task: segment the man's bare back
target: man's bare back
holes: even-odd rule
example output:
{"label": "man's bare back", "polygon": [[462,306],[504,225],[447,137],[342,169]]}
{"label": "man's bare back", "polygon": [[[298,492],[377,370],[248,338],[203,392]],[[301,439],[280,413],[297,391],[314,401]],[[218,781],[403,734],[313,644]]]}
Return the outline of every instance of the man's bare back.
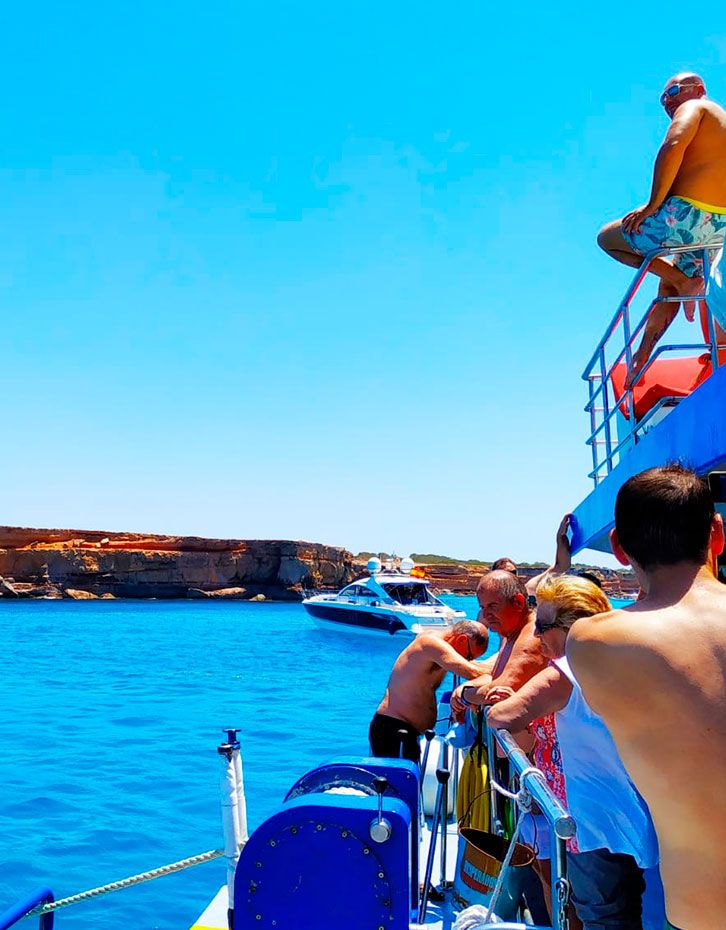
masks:
{"label": "man's bare back", "polygon": [[447,671],[452,671],[469,680],[480,674],[481,664],[470,661],[457,654],[441,635],[427,633],[418,635],[412,643],[400,654],[393,667],[384,697],[378,708],[378,713],[408,722],[420,732],[435,726],[437,716],[436,689],[440,686]]}
{"label": "man's bare back", "polygon": [[703,98],[686,102],[682,105],[683,115],[697,123],[695,133],[685,149],[682,161],[668,195],[690,198],[712,206],[726,208],[726,111],[712,100]]}
{"label": "man's bare back", "polygon": [[726,590],[705,567],[696,575],[695,582],[670,604],[648,597],[627,609],[577,621],[568,638],[568,655],[590,705],[603,717],[611,731],[626,768],[651,809],[660,843],[661,864],[669,921],[683,930],[721,930],[726,924],[726,805],[723,801],[726,766]]}

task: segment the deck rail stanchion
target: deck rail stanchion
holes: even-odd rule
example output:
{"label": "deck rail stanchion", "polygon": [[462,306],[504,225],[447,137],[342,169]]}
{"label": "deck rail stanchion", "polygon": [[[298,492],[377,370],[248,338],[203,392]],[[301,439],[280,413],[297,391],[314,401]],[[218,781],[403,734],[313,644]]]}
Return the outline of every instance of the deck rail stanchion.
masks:
{"label": "deck rail stanchion", "polygon": [[[486,734],[488,763],[490,784],[492,783],[497,771],[497,757],[496,746],[494,736],[494,731],[486,723],[485,728]],[[493,790],[489,790],[490,819],[490,829],[498,835],[502,836],[504,832],[503,824],[499,815],[497,793]]]}
{"label": "deck rail stanchion", "polygon": [[425,746],[420,770],[421,776],[421,786],[423,786],[423,782],[426,772],[430,750],[431,742],[435,737],[435,731],[432,729],[428,729],[424,731]]}
{"label": "deck rail stanchion", "polygon": [[441,816],[444,787],[450,776],[447,770],[438,767],[436,777],[438,783],[430,836],[430,843],[427,857],[422,894],[418,915],[418,923],[423,923],[426,915],[429,893],[436,849],[436,841],[438,833],[439,820]]}
{"label": "deck rail stanchion", "polygon": [[[234,883],[235,873],[241,849],[246,839],[246,807],[241,813],[238,800],[241,786],[238,787],[235,753],[239,754],[240,746],[238,741],[236,728],[224,728],[223,732],[227,735],[227,741],[219,745],[217,750],[220,758],[220,782],[221,804],[227,865],[228,917],[229,929],[233,930]],[[243,828],[245,832],[244,838],[241,832]]]}
{"label": "deck rail stanchion", "polygon": [[612,455],[612,440],[609,415],[610,411],[609,404],[609,383],[606,373],[606,366],[604,350],[600,354],[600,368],[602,392],[602,400],[603,414],[605,426],[604,430],[605,446],[606,470],[609,475],[613,468]]}
{"label": "deck rail stanchion", "polygon": [[249,835],[248,833],[246,799],[244,789],[243,769],[241,757],[240,745],[237,739],[237,729],[232,729],[227,732],[228,740],[233,746],[232,753],[235,775],[237,806],[238,844],[241,851],[241,847],[247,840]]}
{"label": "deck rail stanchion", "polygon": [[[452,755],[452,761],[451,768],[452,774],[450,794],[454,818],[456,818],[459,776],[459,751],[456,747],[451,747]],[[462,680],[458,674],[452,673],[453,678],[452,695],[462,682]],[[449,701],[449,713],[448,728],[450,729],[456,722]],[[448,799],[447,801],[447,819],[448,817]]]}
{"label": "deck rail stanchion", "polygon": [[[708,330],[710,343],[710,350],[712,369],[714,371],[720,366],[720,361],[718,339],[716,332],[714,317],[710,311],[707,311]],[[707,281],[710,273],[710,257],[708,249],[703,249],[703,273],[704,281]]]}
{"label": "deck rail stanchion", "polygon": [[399,752],[398,759],[405,759],[404,752],[404,747],[405,741],[408,735],[408,731],[402,728],[397,730],[397,734],[399,739]]}
{"label": "deck rail stanchion", "polygon": [[[585,410],[589,412],[591,437],[595,435],[596,425],[596,421],[594,387],[594,376],[590,376],[587,380],[588,386],[588,403]],[[594,438],[590,441],[592,457],[593,469],[595,476],[595,483],[598,484],[598,470],[597,443]]]}
{"label": "deck rail stanchion", "polygon": [[448,758],[449,746],[445,739],[442,739],[441,746],[441,768],[447,772],[449,776],[443,781],[442,802],[442,808],[440,826],[441,833],[440,854],[440,883],[442,888],[446,887],[446,868],[448,823],[449,819],[448,811],[450,772]]}

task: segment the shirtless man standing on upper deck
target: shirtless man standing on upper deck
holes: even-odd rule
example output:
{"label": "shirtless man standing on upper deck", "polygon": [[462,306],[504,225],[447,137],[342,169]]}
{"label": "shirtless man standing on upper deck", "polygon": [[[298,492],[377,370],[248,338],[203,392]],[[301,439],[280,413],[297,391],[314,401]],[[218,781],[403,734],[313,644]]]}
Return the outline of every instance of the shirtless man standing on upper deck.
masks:
{"label": "shirtless man standing on upper deck", "polygon": [[[692,243],[720,243],[726,228],[726,111],[707,97],[703,79],[694,73],[681,73],[668,80],[660,99],[672,123],[656,157],[651,194],[648,203],[602,228],[598,236],[598,244],[610,256],[631,267],[639,267],[644,254],[661,248]],[[687,297],[704,293],[702,261],[695,253],[681,253],[672,259],[658,258],[651,263],[650,270],[660,277],[659,297]],[[676,316],[679,303],[657,303],[649,316],[639,348],[634,354],[626,382],[628,388],[650,356],[656,344]],[[696,302],[686,299],[683,304],[687,319],[694,320]],[[719,342],[723,333],[718,329]]]}
{"label": "shirtless man standing on upper deck", "polygon": [[682,930],[722,930],[726,924],[726,802],[726,587],[715,578],[717,557],[724,549],[724,522],[716,512],[706,481],[678,464],[648,470],[628,480],[618,493],[611,543],[616,557],[624,564],[631,564],[645,596],[628,608],[575,621],[567,641],[567,657],[590,707],[605,720],[628,772],[650,808],[658,836],[667,912],[673,926]]}

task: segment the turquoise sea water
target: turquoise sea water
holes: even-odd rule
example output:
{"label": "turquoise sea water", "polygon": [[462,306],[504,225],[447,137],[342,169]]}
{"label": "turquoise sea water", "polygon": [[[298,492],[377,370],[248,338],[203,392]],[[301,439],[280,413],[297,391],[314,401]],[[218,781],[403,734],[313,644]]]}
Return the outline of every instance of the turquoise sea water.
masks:
{"label": "turquoise sea water", "polygon": [[[407,639],[346,634],[317,628],[298,604],[207,603],[196,601],[37,601],[0,604],[0,627],[3,645],[0,674],[0,786],[0,910],[39,884],[50,884],[58,898],[223,845],[219,810],[217,749],[223,726],[240,726],[249,819],[252,828],[274,809],[296,777],[335,754],[364,754],[369,720],[382,695],[391,664]],[[79,930],[128,928],[171,930],[189,927],[224,881],[224,860],[218,860],[57,913],[56,926]],[[454,598],[456,605],[475,617],[475,598]]]}

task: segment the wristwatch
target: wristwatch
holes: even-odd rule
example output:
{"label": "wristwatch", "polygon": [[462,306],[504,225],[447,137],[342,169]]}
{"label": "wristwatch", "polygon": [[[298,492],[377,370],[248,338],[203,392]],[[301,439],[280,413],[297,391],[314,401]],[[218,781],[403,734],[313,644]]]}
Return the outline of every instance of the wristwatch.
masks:
{"label": "wristwatch", "polygon": [[468,707],[476,706],[473,702],[468,701],[465,696],[465,691],[469,688],[475,688],[476,686],[467,685],[463,687],[461,692],[460,699],[462,703]]}

